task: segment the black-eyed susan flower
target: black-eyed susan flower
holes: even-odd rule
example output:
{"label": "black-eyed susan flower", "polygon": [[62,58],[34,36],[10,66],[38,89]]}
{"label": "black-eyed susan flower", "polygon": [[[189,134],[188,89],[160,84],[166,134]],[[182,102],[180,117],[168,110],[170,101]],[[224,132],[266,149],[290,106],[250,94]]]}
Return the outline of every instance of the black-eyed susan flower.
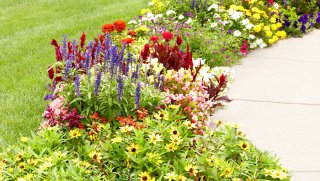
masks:
{"label": "black-eyed susan flower", "polygon": [[152,133],[153,134],[148,135],[150,139],[149,141],[154,144],[158,143],[156,142],[164,141],[160,138],[163,137],[161,135]]}
{"label": "black-eyed susan flower", "polygon": [[74,129],[69,131],[69,136],[70,134],[71,138],[77,138],[81,136],[81,133],[79,129]]}
{"label": "black-eyed susan flower", "polygon": [[24,153],[22,152],[20,153],[18,153],[15,159],[15,161],[23,161]]}
{"label": "black-eyed susan flower", "polygon": [[131,145],[127,147],[127,149],[129,152],[129,153],[133,154],[133,155],[138,153],[140,148],[139,145],[133,143],[132,145],[131,143]]}
{"label": "black-eyed susan flower", "polygon": [[93,150],[93,152],[92,150],[89,154],[89,157],[95,162],[100,162],[102,158],[102,157],[101,153],[97,152]]}
{"label": "black-eyed susan flower", "polygon": [[170,134],[175,136],[179,136],[180,134],[177,128],[175,127],[171,127],[170,131],[169,129]]}
{"label": "black-eyed susan flower", "polygon": [[233,172],[231,168],[227,167],[229,168],[224,169],[222,173],[219,175],[226,178],[228,178],[232,176],[232,172]]}
{"label": "black-eyed susan flower", "polygon": [[192,176],[197,176],[195,175],[199,172],[198,171],[197,167],[193,166],[192,164],[188,164],[187,166],[186,164],[185,171],[186,171]]}
{"label": "black-eyed susan flower", "polygon": [[176,150],[177,150],[177,146],[175,144],[171,143],[170,143],[166,145],[166,149],[170,152],[172,152]]}
{"label": "black-eyed susan flower", "polygon": [[147,173],[149,172],[144,171],[146,172],[141,172],[139,175],[139,180],[142,181],[149,181],[151,179],[149,174]]}
{"label": "black-eyed susan flower", "polygon": [[178,181],[186,181],[188,179],[183,175],[178,175],[177,180]]}
{"label": "black-eyed susan flower", "polygon": [[31,158],[32,159],[27,160],[28,164],[29,164],[34,167],[35,166],[37,165],[39,161],[35,159]]}
{"label": "black-eyed susan flower", "polygon": [[188,129],[192,129],[196,128],[196,124],[195,124],[190,121],[187,121],[183,123],[187,128]]}
{"label": "black-eyed susan flower", "polygon": [[18,168],[22,170],[25,170],[26,168],[25,163],[22,162],[18,164]]}
{"label": "black-eyed susan flower", "polygon": [[246,141],[241,141],[239,144],[239,146],[242,148],[240,149],[247,150],[250,148],[250,144]]}

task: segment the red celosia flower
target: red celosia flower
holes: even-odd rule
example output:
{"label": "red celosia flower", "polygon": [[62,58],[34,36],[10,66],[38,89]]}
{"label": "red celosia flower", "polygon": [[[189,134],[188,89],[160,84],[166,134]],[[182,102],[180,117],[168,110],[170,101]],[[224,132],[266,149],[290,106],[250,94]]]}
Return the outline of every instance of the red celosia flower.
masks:
{"label": "red celosia flower", "polygon": [[162,38],[166,40],[166,41],[170,41],[173,37],[173,34],[170,32],[163,32],[162,34]]}
{"label": "red celosia flower", "polygon": [[83,33],[80,39],[81,39],[80,46],[82,49],[84,47],[86,39],[86,35],[83,31]]}
{"label": "red celosia flower", "polygon": [[90,118],[96,120],[100,119],[99,114],[100,113],[95,112],[94,114],[89,116]]}
{"label": "red celosia flower", "polygon": [[123,43],[130,44],[131,44],[135,41],[134,40],[133,38],[127,38],[120,41]]}
{"label": "red celosia flower", "polygon": [[150,45],[149,44],[145,44],[144,47],[145,48],[141,51],[140,55],[143,60],[147,60],[148,56],[149,58],[150,52]]}
{"label": "red celosia flower", "polygon": [[114,27],[117,32],[121,32],[126,29],[126,23],[122,20],[118,20],[113,23]]}
{"label": "red celosia flower", "polygon": [[157,36],[153,36],[149,39],[155,43],[158,41],[159,37]]}
{"label": "red celosia flower", "polygon": [[105,24],[102,26],[102,30],[105,34],[106,32],[110,33],[114,31],[115,30],[115,26],[112,24]]}
{"label": "red celosia flower", "polygon": [[52,66],[49,66],[48,69],[48,75],[50,79],[53,79],[54,75],[54,70]]}
{"label": "red celosia flower", "polygon": [[51,45],[56,46],[54,47],[59,47],[59,46],[56,40],[54,39],[52,39]]}
{"label": "red celosia flower", "polygon": [[136,37],[137,33],[136,31],[132,30],[130,30],[127,34],[131,36],[132,37]]}
{"label": "red celosia flower", "polygon": [[268,0],[268,1],[272,6],[274,4],[274,0]]}
{"label": "red celosia flower", "polygon": [[181,45],[183,41],[181,37],[179,36],[177,36],[176,41],[177,45],[181,46],[179,45]]}

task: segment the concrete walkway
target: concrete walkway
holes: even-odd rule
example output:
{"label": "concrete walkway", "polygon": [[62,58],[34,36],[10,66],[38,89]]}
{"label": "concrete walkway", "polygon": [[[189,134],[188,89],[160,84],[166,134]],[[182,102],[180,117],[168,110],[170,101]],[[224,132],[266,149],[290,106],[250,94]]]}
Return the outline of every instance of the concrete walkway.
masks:
{"label": "concrete walkway", "polygon": [[289,39],[282,41],[270,48],[257,50],[248,55],[243,61],[242,65],[236,66],[236,79],[233,83],[229,97],[235,100],[224,110],[219,111],[215,116],[216,119],[239,123],[242,129],[247,135],[259,148],[273,152],[281,159],[280,162],[285,167],[292,171],[293,181],[320,181],[320,31],[316,30],[302,38]]}

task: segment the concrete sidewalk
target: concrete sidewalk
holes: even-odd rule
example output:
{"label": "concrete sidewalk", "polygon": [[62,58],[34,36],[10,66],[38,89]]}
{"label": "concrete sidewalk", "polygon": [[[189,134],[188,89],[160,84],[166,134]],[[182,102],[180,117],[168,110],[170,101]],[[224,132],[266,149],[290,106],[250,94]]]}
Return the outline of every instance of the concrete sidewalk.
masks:
{"label": "concrete sidewalk", "polygon": [[280,162],[285,167],[292,171],[292,181],[320,181],[320,31],[316,30],[302,38],[289,39],[282,41],[270,48],[257,50],[247,56],[243,61],[242,65],[235,66],[236,74],[236,79],[233,83],[229,96],[230,98],[234,99],[225,110],[221,110],[215,115],[215,119],[220,119],[226,122],[235,122],[239,123],[246,134],[260,149],[270,151],[276,154],[281,159]]}

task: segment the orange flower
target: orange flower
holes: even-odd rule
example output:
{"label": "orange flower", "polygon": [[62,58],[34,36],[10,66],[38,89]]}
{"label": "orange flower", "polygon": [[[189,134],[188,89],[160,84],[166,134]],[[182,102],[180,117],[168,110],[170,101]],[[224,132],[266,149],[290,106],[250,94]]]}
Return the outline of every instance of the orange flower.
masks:
{"label": "orange flower", "polygon": [[148,114],[147,110],[143,108],[139,108],[139,110],[137,110],[138,115],[137,119],[139,120],[143,118],[147,115],[148,115]]}
{"label": "orange flower", "polygon": [[113,24],[105,24],[102,26],[102,30],[104,33],[109,32],[110,33],[115,30],[115,28]]}
{"label": "orange flower", "polygon": [[130,44],[131,44],[135,41],[134,40],[133,38],[127,38],[120,41],[123,43]]}
{"label": "orange flower", "polygon": [[137,32],[133,30],[130,30],[127,34],[131,36],[132,37],[136,37],[137,36]]}
{"label": "orange flower", "polygon": [[89,116],[90,118],[96,120],[100,119],[99,114],[100,113],[95,112],[94,114]]}
{"label": "orange flower", "polygon": [[101,123],[106,124],[106,118],[102,118],[101,121]]}
{"label": "orange flower", "polygon": [[118,20],[113,23],[114,27],[117,32],[121,32],[126,29],[126,23],[122,20]]}

